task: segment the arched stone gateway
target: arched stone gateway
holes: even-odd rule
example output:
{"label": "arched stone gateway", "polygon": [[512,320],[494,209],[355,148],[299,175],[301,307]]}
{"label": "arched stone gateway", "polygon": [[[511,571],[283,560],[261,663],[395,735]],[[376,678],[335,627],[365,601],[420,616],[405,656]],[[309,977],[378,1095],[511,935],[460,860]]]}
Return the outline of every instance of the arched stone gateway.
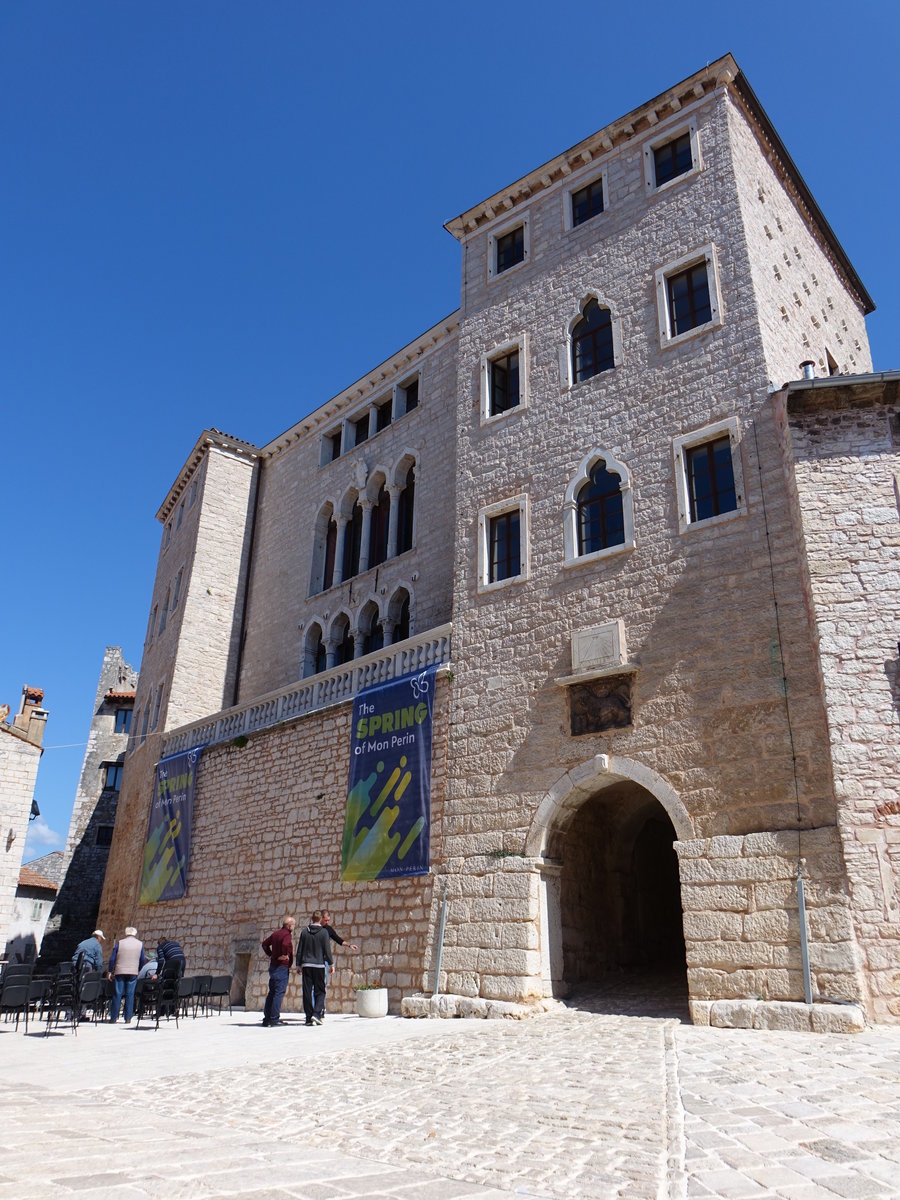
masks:
{"label": "arched stone gateway", "polygon": [[542,989],[545,995],[566,995],[576,988],[602,987],[606,979],[621,978],[622,971],[672,972],[683,981],[686,967],[679,876],[674,841],[693,838],[692,820],[674,790],[658,773],[629,759],[598,755],[563,775],[546,796],[533,820],[526,843],[526,855],[539,861],[542,881],[541,905]]}

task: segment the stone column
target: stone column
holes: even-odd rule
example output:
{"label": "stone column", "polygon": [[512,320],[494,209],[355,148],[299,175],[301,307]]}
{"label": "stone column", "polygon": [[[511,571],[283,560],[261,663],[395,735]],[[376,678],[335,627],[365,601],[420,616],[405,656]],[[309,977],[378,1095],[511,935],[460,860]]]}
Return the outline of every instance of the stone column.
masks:
{"label": "stone column", "polygon": [[327,639],[325,643],[326,649],[326,671],[337,665],[337,655],[338,643],[333,639]]}
{"label": "stone column", "polygon": [[388,484],[387,489],[390,500],[387,560],[397,556],[399,498],[402,488],[396,484]]}
{"label": "stone column", "polygon": [[358,502],[362,511],[362,523],[359,568],[359,575],[368,570],[371,540],[371,515],[375,503],[367,497],[360,497]]}
{"label": "stone column", "polygon": [[334,569],[333,586],[343,582],[344,556],[345,540],[349,519],[342,515],[336,515],[337,532]]}

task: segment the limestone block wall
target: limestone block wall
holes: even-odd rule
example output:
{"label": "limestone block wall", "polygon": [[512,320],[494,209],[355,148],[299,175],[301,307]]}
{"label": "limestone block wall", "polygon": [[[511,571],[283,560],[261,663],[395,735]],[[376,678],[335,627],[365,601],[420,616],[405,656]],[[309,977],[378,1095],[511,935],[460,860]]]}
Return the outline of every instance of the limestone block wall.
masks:
{"label": "limestone block wall", "polygon": [[[137,771],[129,781],[127,802],[121,802],[101,916],[112,927],[131,922],[151,945],[163,934],[177,937],[185,948],[189,972],[232,973],[239,953],[251,954],[247,1007],[261,1009],[267,986],[267,961],[258,943],[291,912],[301,925],[316,906],[329,905],[339,934],[360,946],[359,954],[337,947],[337,970],[328,996],[331,1011],[354,1010],[354,984],[379,979],[388,986],[392,1011],[398,1011],[401,997],[419,989],[433,927],[433,876],[346,885],[340,883],[340,853],[349,763],[351,705],[344,703],[252,736],[245,746],[220,745],[204,752],[197,780],[188,891],[183,900],[138,907],[136,897],[152,787],[152,756],[145,754],[140,786],[132,790]],[[443,856],[448,704],[448,682],[437,680],[433,749],[431,857],[433,868],[440,869]],[[302,1007],[299,980],[290,986],[285,1009],[296,1012]]]}
{"label": "limestone block wall", "polygon": [[[387,617],[392,596],[402,586],[410,595],[412,632],[417,633],[450,620],[453,522],[455,471],[456,337],[443,334],[436,344],[394,370],[383,370],[377,387],[361,389],[363,394],[345,410],[350,414],[311,422],[312,428],[296,439],[286,438],[264,459],[241,677],[242,700],[287,686],[302,676],[306,632],[315,621],[326,635],[339,614],[346,613],[354,630],[364,605],[374,601],[382,618]],[[309,592],[317,516],[329,502],[336,513],[349,492],[366,493],[382,475],[390,484],[415,461],[415,515],[413,548],[324,591]],[[418,407],[397,417],[359,446],[324,464],[322,438],[353,419],[364,419],[371,406],[390,400],[396,384],[418,373]]]}
{"label": "limestone block wall", "polygon": [[833,764],[840,827],[858,935],[870,985],[870,1013],[880,1020],[900,1020],[900,737],[900,667],[898,663],[900,522],[898,518],[897,481],[900,476],[900,438],[890,430],[898,428],[900,408],[895,391],[875,381],[863,389],[848,381],[846,389],[790,394],[787,399],[788,443],[796,489],[796,503],[806,551],[810,605],[816,627],[822,688],[828,708],[828,743]]}
{"label": "limestone block wall", "polygon": [[813,359],[818,376],[830,375],[826,347],[841,374],[871,372],[872,364],[862,305],[821,240],[798,198],[772,162],[771,151],[763,144],[759,130],[745,118],[738,99],[729,95],[728,116],[735,173],[743,221],[745,240],[768,376],[776,387],[801,376],[800,362]]}
{"label": "limestone block wall", "polygon": [[[157,694],[163,689],[157,728],[164,729],[184,724],[232,704],[254,503],[254,464],[252,458],[211,443],[197,477],[202,487],[193,506],[185,511],[180,528],[175,517],[167,545],[164,531],[151,604],[151,627],[145,647],[136,702],[136,739],[143,735],[145,717],[149,711],[148,731],[153,730]],[[160,611],[169,596],[166,626],[160,631]],[[178,574],[182,573],[177,605],[174,599]]]}
{"label": "limestone block wall", "polygon": [[41,755],[41,748],[26,741],[24,737],[10,731],[4,722],[0,728],[0,952],[5,947],[14,923],[15,898],[37,773]]}
{"label": "limestone block wall", "polygon": [[808,923],[810,965],[813,996],[861,1002],[865,991],[855,937],[838,830],[833,826],[810,830],[715,837],[676,842],[680,872],[690,994],[694,1019],[702,1024],[706,1002],[722,999],[804,1000],[797,885],[798,860],[802,860]]}

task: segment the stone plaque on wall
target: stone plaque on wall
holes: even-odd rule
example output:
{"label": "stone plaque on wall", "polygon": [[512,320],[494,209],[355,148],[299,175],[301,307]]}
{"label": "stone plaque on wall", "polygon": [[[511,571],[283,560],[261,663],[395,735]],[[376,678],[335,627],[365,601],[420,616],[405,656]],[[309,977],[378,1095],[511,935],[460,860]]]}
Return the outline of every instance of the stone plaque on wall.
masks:
{"label": "stone plaque on wall", "polygon": [[632,682],[629,676],[617,675],[573,685],[569,688],[570,728],[573,736],[624,728],[632,724]]}
{"label": "stone plaque on wall", "polygon": [[626,657],[624,622],[619,619],[590,628],[577,631],[572,634],[571,648],[573,673],[607,668],[624,664]]}

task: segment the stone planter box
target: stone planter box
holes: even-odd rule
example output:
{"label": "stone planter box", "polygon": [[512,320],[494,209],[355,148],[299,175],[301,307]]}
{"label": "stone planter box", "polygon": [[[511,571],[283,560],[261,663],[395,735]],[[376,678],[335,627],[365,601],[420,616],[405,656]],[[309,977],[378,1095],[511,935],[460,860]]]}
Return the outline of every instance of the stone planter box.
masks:
{"label": "stone planter box", "polygon": [[357,1012],[360,1017],[385,1017],[388,1012],[388,990],[385,986],[379,988],[361,989],[356,991],[357,1003]]}

